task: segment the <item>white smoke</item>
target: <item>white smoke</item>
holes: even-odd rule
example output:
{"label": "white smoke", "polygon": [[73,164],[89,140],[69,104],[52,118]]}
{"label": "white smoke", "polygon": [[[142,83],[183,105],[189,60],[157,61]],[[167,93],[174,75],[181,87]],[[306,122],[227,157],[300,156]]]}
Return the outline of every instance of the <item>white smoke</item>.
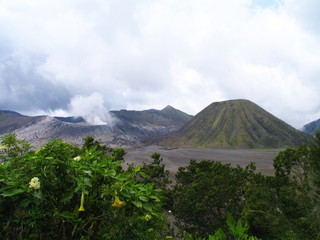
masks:
{"label": "white smoke", "polygon": [[59,109],[59,110],[52,111],[50,115],[59,116],[80,116],[84,118],[86,122],[90,124],[99,125],[112,125],[113,120],[104,104],[104,100],[101,94],[95,92],[88,96],[82,96],[80,95],[73,97],[68,105],[68,109],[67,111]]}

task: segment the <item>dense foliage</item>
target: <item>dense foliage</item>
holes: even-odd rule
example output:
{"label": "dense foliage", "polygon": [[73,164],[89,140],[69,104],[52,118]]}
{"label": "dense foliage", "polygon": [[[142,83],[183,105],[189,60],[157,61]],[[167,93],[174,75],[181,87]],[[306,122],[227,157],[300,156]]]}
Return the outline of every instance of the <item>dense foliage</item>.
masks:
{"label": "dense foliage", "polygon": [[[0,166],[0,239],[122,239],[161,239],[165,222],[160,210],[162,193],[160,189],[156,189],[152,183],[136,183],[133,173],[121,169],[121,161],[117,160],[119,154],[111,156],[102,151],[106,148],[99,147],[97,143],[87,144],[82,149],[59,140],[53,140],[38,150],[25,152],[25,148],[18,148],[23,143],[16,139],[14,135],[7,135],[2,140],[2,156],[3,162]],[[139,168],[134,171],[139,172]]]}
{"label": "dense foliage", "polygon": [[[266,176],[256,173],[254,163],[244,168],[207,160],[198,162],[191,160],[189,165],[178,169],[174,185],[169,179],[169,173],[165,168],[160,154],[155,153],[150,157],[154,160],[149,164],[144,163],[140,166],[130,165],[126,170],[122,168],[123,159],[126,152],[120,148],[112,148],[102,145],[91,137],[86,138],[81,148],[59,140],[52,140],[34,152],[26,141],[17,139],[14,133],[1,137],[0,154],[0,239],[108,239],[112,240],[129,239],[146,239],[239,240],[272,240],[276,239],[289,240],[303,239],[310,240],[320,240],[320,133],[316,133],[313,145],[284,149],[274,160],[275,176]],[[168,216],[175,229],[168,229]]]}
{"label": "dense foliage", "polygon": [[253,164],[249,165],[246,169],[239,167],[231,167],[231,164],[222,164],[221,162],[207,161],[196,162],[192,160],[187,167],[180,168],[176,176],[177,183],[173,191],[174,207],[174,212],[180,226],[188,232],[197,235],[204,237],[212,233],[217,229],[223,227],[224,229],[228,213],[237,218],[241,216],[242,210],[246,202],[244,196],[249,184],[253,181],[255,175],[254,172],[255,168]]}
{"label": "dense foliage", "polygon": [[[274,159],[275,176],[265,176],[254,173],[254,166],[250,165],[245,169],[238,167],[233,167],[229,164],[221,164],[220,162],[206,161],[197,162],[192,160],[187,167],[180,168],[176,176],[177,183],[173,190],[173,209],[180,228],[194,236],[206,237],[220,228],[226,232],[227,228],[226,221],[228,214],[249,223],[249,233],[265,240],[281,239],[285,240],[308,239],[320,239],[320,137],[320,133],[316,133],[314,142],[311,146],[302,145],[298,147],[285,149]],[[227,234],[228,239],[234,238]]]}
{"label": "dense foliage", "polygon": [[271,239],[320,239],[320,143],[320,133],[316,133],[313,145],[307,146],[303,145],[295,148],[289,148],[283,151],[274,159],[275,177],[263,177],[247,192],[248,206],[247,217],[251,227],[251,232],[266,240]]}

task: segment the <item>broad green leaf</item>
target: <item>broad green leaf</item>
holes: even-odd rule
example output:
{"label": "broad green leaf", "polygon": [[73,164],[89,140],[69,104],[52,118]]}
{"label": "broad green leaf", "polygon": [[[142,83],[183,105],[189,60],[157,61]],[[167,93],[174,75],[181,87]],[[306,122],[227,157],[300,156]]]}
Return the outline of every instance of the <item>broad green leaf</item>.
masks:
{"label": "broad green leaf", "polygon": [[10,189],[12,190],[8,190],[0,194],[4,197],[10,197],[24,193],[26,191],[23,189]]}
{"label": "broad green leaf", "polygon": [[141,166],[139,165],[135,167],[137,168],[134,169],[134,172],[139,172],[141,168]]}
{"label": "broad green leaf", "polygon": [[145,178],[148,176],[143,172],[139,172],[139,175]]}
{"label": "broad green leaf", "polygon": [[147,197],[143,196],[139,196],[138,198],[143,201],[146,202],[148,202],[149,199]]}
{"label": "broad green leaf", "polygon": [[130,198],[132,196],[127,192],[123,191],[122,190],[121,195],[127,198]]}
{"label": "broad green leaf", "polygon": [[105,172],[105,175],[114,177],[116,175],[116,171],[114,170],[105,170],[104,174]]}
{"label": "broad green leaf", "polygon": [[144,203],[143,206],[143,208],[151,212],[153,211],[151,210],[153,210],[151,205],[148,203]]}
{"label": "broad green leaf", "polygon": [[152,195],[149,197],[157,201],[159,201],[161,200],[157,197],[158,196]]}
{"label": "broad green leaf", "polygon": [[226,235],[222,230],[223,229],[218,229],[213,236],[209,236],[209,240],[227,240],[227,236]]}
{"label": "broad green leaf", "polygon": [[142,208],[142,203],[139,201],[132,201],[132,202],[136,207],[141,208]]}

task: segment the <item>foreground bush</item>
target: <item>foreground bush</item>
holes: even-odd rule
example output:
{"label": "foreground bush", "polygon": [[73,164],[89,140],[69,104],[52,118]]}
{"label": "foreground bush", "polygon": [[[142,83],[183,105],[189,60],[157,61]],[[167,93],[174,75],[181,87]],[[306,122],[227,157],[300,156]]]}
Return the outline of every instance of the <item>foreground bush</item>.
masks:
{"label": "foreground bush", "polygon": [[274,160],[275,176],[262,179],[262,181],[254,185],[248,192],[246,196],[248,204],[247,219],[251,227],[251,233],[265,240],[281,239],[284,240],[294,240],[298,239],[311,240],[320,239],[320,147],[320,131],[314,135],[314,142],[310,145],[304,145],[294,148],[288,148],[282,151]]}
{"label": "foreground bush", "polygon": [[227,219],[228,230],[226,234],[221,228],[216,231],[214,235],[210,235],[208,239],[209,240],[228,240],[229,238],[239,240],[262,240],[254,236],[249,236],[248,233],[249,228],[247,224],[243,224],[240,220],[236,221],[234,219],[230,214]]}
{"label": "foreground bush", "polygon": [[177,183],[174,188],[173,193],[173,209],[180,228],[193,235],[204,237],[214,233],[216,229],[220,228],[227,229],[226,222],[228,214],[230,214],[237,218],[241,218],[241,214],[246,202],[244,196],[249,184],[253,181],[255,168],[253,164],[248,165],[246,169],[239,167],[231,167],[231,164],[222,164],[221,162],[207,161],[196,162],[192,160],[187,167],[181,167],[176,175],[176,179]]}
{"label": "foreground bush", "polygon": [[14,134],[2,138],[2,149],[0,154],[3,161],[0,165],[0,239],[120,239],[162,239],[162,233],[166,223],[162,214],[159,213],[162,194],[161,190],[154,188],[154,184],[146,183],[136,183],[134,175],[140,172],[138,167],[134,173],[122,170],[121,163],[116,155],[108,155],[104,153],[95,145],[81,149],[60,140],[54,140],[48,143],[37,151],[26,151],[26,147],[22,149],[16,148],[23,143],[16,139]]}

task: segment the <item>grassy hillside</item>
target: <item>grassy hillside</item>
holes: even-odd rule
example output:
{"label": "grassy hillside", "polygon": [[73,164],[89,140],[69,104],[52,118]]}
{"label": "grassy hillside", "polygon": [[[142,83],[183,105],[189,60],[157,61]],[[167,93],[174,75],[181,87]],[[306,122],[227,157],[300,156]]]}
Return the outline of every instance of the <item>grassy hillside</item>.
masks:
{"label": "grassy hillside", "polygon": [[217,102],[213,103],[207,107],[198,114],[176,133],[169,135],[159,143],[168,146],[193,147],[208,147],[231,148],[274,148],[297,145],[308,141],[310,136],[297,130],[274,116],[255,104],[247,100],[229,100],[231,101]]}

